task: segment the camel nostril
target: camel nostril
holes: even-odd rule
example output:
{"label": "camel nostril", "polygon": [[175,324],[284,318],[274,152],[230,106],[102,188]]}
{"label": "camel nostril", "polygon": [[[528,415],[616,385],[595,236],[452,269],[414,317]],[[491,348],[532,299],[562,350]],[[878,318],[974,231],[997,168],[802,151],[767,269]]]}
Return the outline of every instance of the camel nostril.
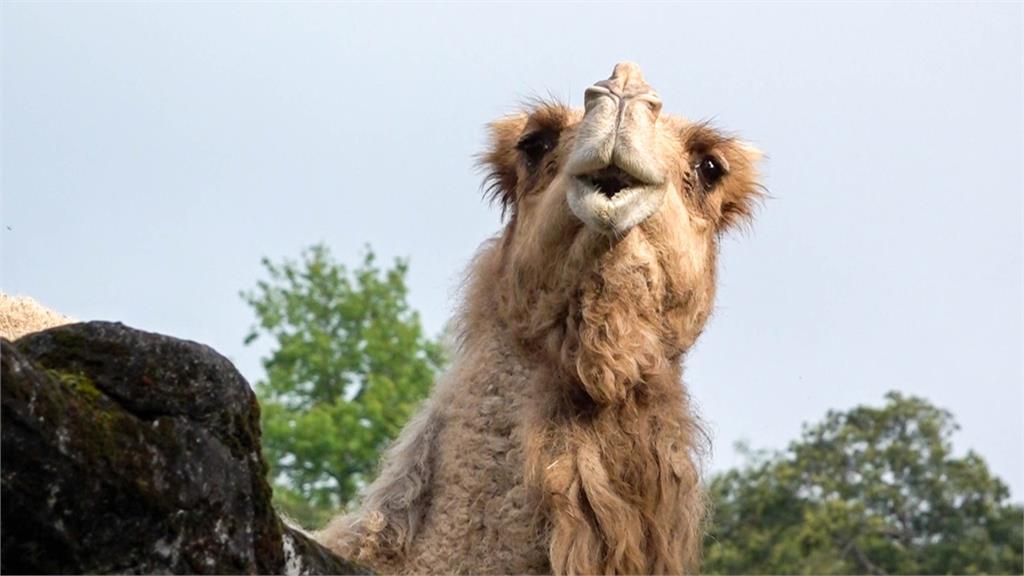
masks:
{"label": "camel nostril", "polygon": [[651,113],[654,118],[657,118],[660,114],[662,107],[662,102],[659,96],[653,92],[647,92],[649,93],[639,94],[634,96],[635,100],[641,101]]}
{"label": "camel nostril", "polygon": [[649,109],[655,118],[659,116],[662,109],[662,103],[660,99],[645,99]]}
{"label": "camel nostril", "polygon": [[589,113],[603,97],[609,97],[615,98],[614,92],[599,83],[589,87],[585,90],[584,103],[585,112]]}

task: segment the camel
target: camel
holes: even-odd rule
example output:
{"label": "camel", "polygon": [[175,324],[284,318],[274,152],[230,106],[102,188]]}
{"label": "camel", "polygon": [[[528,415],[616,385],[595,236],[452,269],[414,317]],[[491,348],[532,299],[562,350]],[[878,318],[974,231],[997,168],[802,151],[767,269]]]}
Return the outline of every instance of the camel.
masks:
{"label": "camel", "polygon": [[503,231],[484,244],[473,261],[455,324],[458,334],[455,358],[431,395],[384,456],[379,473],[355,511],[335,518],[315,537],[332,550],[382,573],[681,573],[697,570],[705,507],[698,463],[707,443],[682,382],[682,360],[703,329],[713,306],[718,245],[722,234],[749,219],[760,195],[757,150],[704,124],[661,113],[662,102],[633,62],[616,64],[612,76],[586,89],[583,111],[552,102],[535,102],[524,112],[499,119],[490,126],[490,148],[481,156],[488,192],[506,215]]}
{"label": "camel", "polygon": [[27,334],[70,323],[72,320],[40,304],[28,296],[10,296],[0,291],[0,336],[13,341]]}

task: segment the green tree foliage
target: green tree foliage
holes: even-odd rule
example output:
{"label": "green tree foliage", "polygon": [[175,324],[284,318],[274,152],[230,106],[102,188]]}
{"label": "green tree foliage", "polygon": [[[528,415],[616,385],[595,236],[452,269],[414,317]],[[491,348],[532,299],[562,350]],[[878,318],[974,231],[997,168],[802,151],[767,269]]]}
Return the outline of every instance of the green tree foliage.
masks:
{"label": "green tree foliage", "polygon": [[748,466],[717,476],[711,484],[715,518],[705,545],[705,571],[712,573],[845,574],[877,574],[1022,573],[1022,542],[1024,538],[1024,509],[1008,502],[1008,489],[973,451],[960,458],[952,455],[950,437],[957,427],[950,413],[918,398],[889,393],[883,408],[858,407],[848,412],[830,412],[820,424],[805,428],[801,439],[782,452],[750,454]]}
{"label": "green tree foliage", "polygon": [[275,489],[275,506],[305,526],[319,526],[336,510],[347,505],[374,472],[382,449],[393,439],[428,391],[444,360],[440,344],[424,336],[418,315],[407,306],[406,262],[400,260],[384,271],[376,265],[373,253],[369,251],[361,265],[351,272],[334,261],[327,247],[318,244],[304,251],[300,261],[262,262],[270,279],[258,281],[255,290],[241,294],[258,318],[246,339],[247,345],[262,337],[273,343],[269,356],[262,359],[267,377],[255,385],[262,407],[263,444]]}

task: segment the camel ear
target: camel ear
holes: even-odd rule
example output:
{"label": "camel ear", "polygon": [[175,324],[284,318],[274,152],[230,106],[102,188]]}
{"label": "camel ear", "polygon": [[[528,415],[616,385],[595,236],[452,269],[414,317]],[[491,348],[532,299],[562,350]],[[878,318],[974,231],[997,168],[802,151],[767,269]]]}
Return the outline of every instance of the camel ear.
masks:
{"label": "camel ear", "polygon": [[526,114],[506,116],[489,124],[489,148],[478,158],[479,165],[485,172],[484,188],[486,197],[500,204],[503,214],[515,205],[518,176],[518,159],[516,146],[527,124],[528,117]]}
{"label": "camel ear", "polygon": [[763,156],[762,152],[750,144],[737,140],[728,140],[715,148],[720,151],[728,167],[728,172],[719,184],[720,192],[719,217],[719,230],[723,232],[750,222],[756,207],[764,196],[764,188],[760,182],[758,164]]}

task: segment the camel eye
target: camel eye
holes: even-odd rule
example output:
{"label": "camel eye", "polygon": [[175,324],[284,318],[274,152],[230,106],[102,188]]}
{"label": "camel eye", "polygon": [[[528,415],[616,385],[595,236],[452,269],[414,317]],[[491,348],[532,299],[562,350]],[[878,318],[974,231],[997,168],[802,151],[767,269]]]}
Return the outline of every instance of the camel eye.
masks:
{"label": "camel eye", "polygon": [[531,168],[541,160],[543,156],[553,149],[557,142],[558,134],[547,131],[541,130],[526,134],[517,142],[516,149],[523,153],[526,159],[528,164]]}
{"label": "camel eye", "polygon": [[721,178],[725,172],[721,162],[711,155],[707,155],[702,158],[696,166],[696,168],[702,183],[706,189],[712,188]]}

